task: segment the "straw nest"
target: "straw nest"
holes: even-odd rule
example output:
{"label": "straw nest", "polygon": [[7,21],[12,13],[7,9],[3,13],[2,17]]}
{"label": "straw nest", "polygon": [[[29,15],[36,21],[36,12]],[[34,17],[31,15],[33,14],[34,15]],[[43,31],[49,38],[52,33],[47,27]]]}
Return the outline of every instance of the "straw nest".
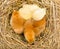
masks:
{"label": "straw nest", "polygon": [[[60,32],[59,34],[60,30],[59,31],[60,27],[59,24],[60,26],[60,19],[59,21],[60,17],[60,12],[59,14],[60,10],[60,5],[59,7],[60,4],[59,3],[60,1],[58,0],[59,1],[55,0],[0,0],[0,49],[60,49],[60,40],[59,42],[60,38]],[[30,4],[36,4],[41,7],[46,7],[47,9],[46,19],[47,18],[46,20],[47,22],[45,30],[43,31],[39,37],[37,37],[35,42],[33,43],[35,44],[30,45],[30,44],[26,42],[23,36],[24,35],[19,35],[15,33],[14,32],[12,28],[11,29],[10,21],[11,15],[14,9],[15,10],[19,10],[19,8],[21,8],[23,4],[27,4],[25,3]]]}

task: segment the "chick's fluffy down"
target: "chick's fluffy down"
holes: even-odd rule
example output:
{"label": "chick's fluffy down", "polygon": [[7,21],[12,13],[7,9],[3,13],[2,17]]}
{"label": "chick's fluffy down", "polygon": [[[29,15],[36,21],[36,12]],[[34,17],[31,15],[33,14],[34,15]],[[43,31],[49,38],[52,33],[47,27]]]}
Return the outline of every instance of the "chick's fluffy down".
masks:
{"label": "chick's fluffy down", "polygon": [[46,8],[41,8],[35,4],[32,4],[28,5],[30,4],[27,4],[23,5],[23,7],[19,9],[19,12],[22,18],[25,18],[23,19],[27,20],[32,18],[37,21],[40,20],[45,16],[46,12]]}
{"label": "chick's fluffy down", "polygon": [[23,27],[24,19],[22,18],[21,17],[18,12],[19,11],[14,10],[12,14],[12,16],[10,22],[11,25],[13,29],[16,33],[21,34],[23,31]]}
{"label": "chick's fluffy down", "polygon": [[46,13],[46,9],[44,8],[38,8],[40,9],[35,10],[32,16],[33,19],[37,21],[41,20],[42,18],[43,20],[43,16],[44,17]]}
{"label": "chick's fluffy down", "polygon": [[32,14],[30,10],[27,8],[21,8],[19,11],[20,14],[23,19],[27,20],[31,18],[31,14]]}
{"label": "chick's fluffy down", "polygon": [[46,22],[46,18],[45,16],[42,20],[36,21],[33,22],[34,30],[36,36],[41,35],[39,34],[45,30]]}
{"label": "chick's fluffy down", "polygon": [[35,4],[29,4],[31,5],[26,4],[22,6],[24,7],[22,8],[29,8],[27,9],[31,10],[31,12],[35,11],[36,9],[40,9],[38,8],[40,7]]}
{"label": "chick's fluffy down", "polygon": [[33,43],[35,40],[35,34],[33,28],[32,22],[30,20],[26,22],[24,26],[25,29],[24,32],[25,39],[30,43]]}
{"label": "chick's fluffy down", "polygon": [[32,16],[33,11],[39,8],[37,5],[33,4],[34,5],[30,4],[32,5],[25,4],[24,6],[23,4],[23,7],[19,9],[19,12],[22,18],[24,18],[26,20],[30,19]]}

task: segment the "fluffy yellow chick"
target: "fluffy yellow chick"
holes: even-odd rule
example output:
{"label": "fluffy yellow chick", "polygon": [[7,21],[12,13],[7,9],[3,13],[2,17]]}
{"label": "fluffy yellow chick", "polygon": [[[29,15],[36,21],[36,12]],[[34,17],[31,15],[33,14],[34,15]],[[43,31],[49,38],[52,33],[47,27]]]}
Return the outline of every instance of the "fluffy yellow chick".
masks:
{"label": "fluffy yellow chick", "polygon": [[24,27],[25,29],[24,30],[24,34],[25,38],[29,43],[33,43],[35,40],[35,34],[33,28],[32,22],[29,20],[25,23]]}
{"label": "fluffy yellow chick", "polygon": [[21,34],[23,31],[23,27],[24,19],[22,18],[21,17],[18,12],[19,11],[14,10],[11,17],[10,23],[13,29],[16,33]]}

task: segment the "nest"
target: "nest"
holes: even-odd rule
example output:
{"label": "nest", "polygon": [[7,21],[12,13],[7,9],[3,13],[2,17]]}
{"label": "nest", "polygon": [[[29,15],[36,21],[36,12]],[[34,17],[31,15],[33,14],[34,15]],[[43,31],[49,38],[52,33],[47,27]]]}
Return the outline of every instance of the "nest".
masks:
{"label": "nest", "polygon": [[[56,0],[51,0],[53,1],[49,0],[34,0],[36,1],[32,0],[13,0],[15,1],[11,0],[1,0],[0,3],[0,49],[60,49],[60,43],[59,45],[60,41],[59,42],[60,38],[59,40],[60,36],[60,33],[59,35],[60,29],[59,31],[60,27],[59,24],[60,26],[60,20],[59,22],[60,17],[60,13],[59,15],[60,9],[60,5],[59,7],[60,4],[58,2],[60,1],[56,2]],[[23,4],[27,4],[25,3],[30,4],[36,4],[42,8],[43,7],[45,7],[47,10],[46,19],[47,17],[46,21],[47,21],[45,30],[41,33],[39,37],[37,37],[34,43],[35,44],[30,45],[30,44],[26,42],[23,35],[19,35],[15,33],[11,27],[10,22],[10,20],[13,10],[19,10],[19,8],[21,8]]]}

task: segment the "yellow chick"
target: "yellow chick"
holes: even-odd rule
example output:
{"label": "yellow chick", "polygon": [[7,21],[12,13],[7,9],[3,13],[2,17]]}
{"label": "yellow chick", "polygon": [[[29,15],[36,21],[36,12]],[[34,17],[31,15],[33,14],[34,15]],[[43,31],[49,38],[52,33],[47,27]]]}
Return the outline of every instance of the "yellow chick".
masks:
{"label": "yellow chick", "polygon": [[23,27],[24,19],[22,18],[21,17],[18,12],[19,11],[14,10],[11,17],[10,24],[15,32],[19,34],[21,34],[23,31]]}
{"label": "yellow chick", "polygon": [[44,8],[40,8],[36,10],[35,10],[32,17],[34,21],[34,23],[33,21],[34,27],[35,35],[37,36],[42,32],[44,31],[46,24],[46,18],[45,17],[46,13],[46,9]]}

